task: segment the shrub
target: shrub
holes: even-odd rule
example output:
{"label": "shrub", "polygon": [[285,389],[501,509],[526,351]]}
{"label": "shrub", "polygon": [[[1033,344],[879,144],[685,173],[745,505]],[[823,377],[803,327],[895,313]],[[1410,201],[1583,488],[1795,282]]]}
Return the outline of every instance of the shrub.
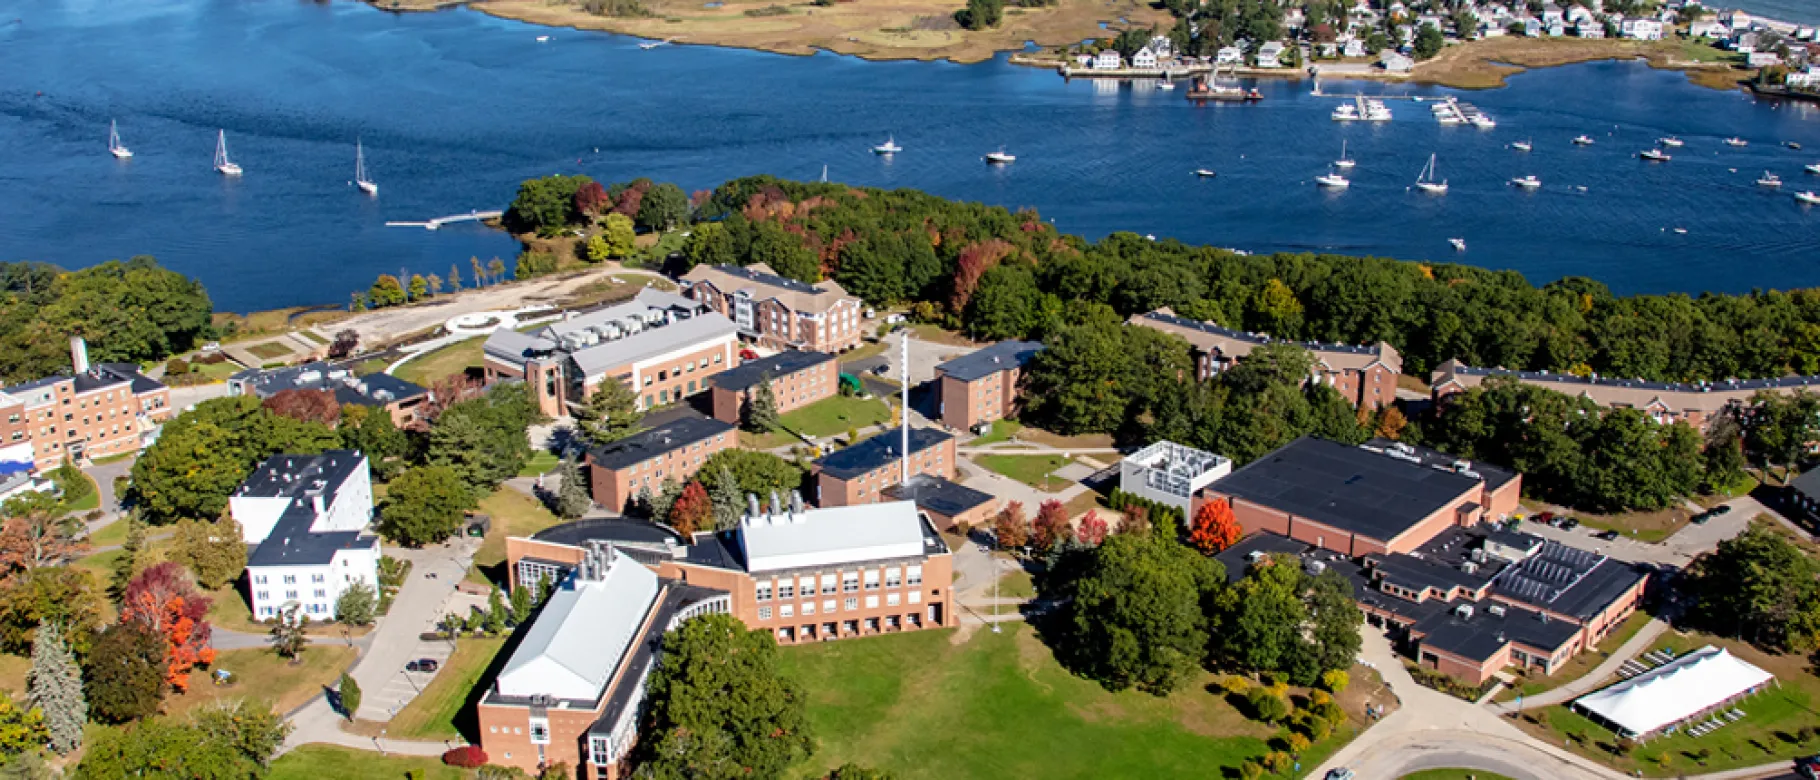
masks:
{"label": "shrub", "polygon": [[1286,775],[1291,772],[1294,765],[1294,761],[1289,754],[1281,751],[1273,751],[1265,756],[1263,760],[1263,767],[1273,774]]}
{"label": "shrub", "polygon": [[1330,721],[1320,717],[1309,717],[1304,724],[1304,729],[1309,739],[1316,742],[1323,740],[1332,734],[1334,726]]}
{"label": "shrub", "polygon": [[1216,683],[1227,693],[1238,695],[1245,695],[1252,689],[1251,681],[1243,675],[1233,674],[1219,675]]}
{"label": "shrub", "polygon": [[1299,754],[1309,749],[1312,743],[1308,737],[1298,732],[1291,732],[1284,738],[1284,742],[1290,754]]}
{"label": "shrub", "polygon": [[1344,711],[1335,703],[1331,701],[1312,706],[1311,711],[1316,717],[1325,722],[1331,727],[1336,728],[1344,722],[1346,718]]}
{"label": "shrub", "polygon": [[1239,775],[1242,780],[1260,780],[1264,774],[1265,770],[1260,764],[1252,760],[1247,760],[1240,765],[1239,770]]}
{"label": "shrub", "polygon": [[1316,705],[1334,701],[1333,696],[1325,691],[1321,690],[1314,690],[1310,692],[1309,701],[1311,705]]}
{"label": "shrub", "polygon": [[441,759],[444,764],[460,768],[477,769],[487,763],[487,755],[479,746],[467,745],[449,750],[442,754]]}
{"label": "shrub", "polygon": [[1350,677],[1348,672],[1344,670],[1330,670],[1322,673],[1320,680],[1322,687],[1329,691],[1336,693],[1343,691],[1350,684]]}
{"label": "shrub", "polygon": [[166,365],[166,374],[172,376],[179,376],[189,373],[191,369],[190,364],[179,358],[171,358]]}
{"label": "shrub", "polygon": [[1271,723],[1277,723],[1290,715],[1290,707],[1287,700],[1269,688],[1259,687],[1250,690],[1246,697],[1247,702],[1258,719]]}

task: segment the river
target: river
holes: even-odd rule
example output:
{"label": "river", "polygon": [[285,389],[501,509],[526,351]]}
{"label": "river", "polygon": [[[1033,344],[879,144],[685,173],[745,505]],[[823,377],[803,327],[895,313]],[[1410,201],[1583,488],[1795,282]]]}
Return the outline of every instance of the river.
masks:
{"label": "river", "polygon": [[[382,271],[471,275],[468,257],[512,256],[514,242],[472,224],[431,232],[382,224],[504,206],[524,177],[581,172],[606,181],[645,175],[696,190],[748,173],[837,180],[1038,209],[1065,231],[1096,237],[1121,229],[1251,250],[1335,251],[1514,268],[1539,284],[1567,274],[1592,275],[1624,293],[1820,286],[1820,210],[1798,207],[1790,193],[1820,186],[1801,166],[1820,161],[1820,106],[1782,106],[1689,85],[1681,74],[1615,61],[1535,71],[1512,78],[1508,88],[1466,95],[1500,122],[1495,130],[1437,126],[1424,103],[1394,100],[1395,122],[1345,126],[1327,119],[1334,101],[1309,96],[1310,83],[1264,80],[1262,104],[1192,106],[1176,91],[1078,81],[1005,63],[874,63],[830,55],[799,57],[686,45],[642,51],[627,37],[530,26],[464,10],[394,16],[358,3],[285,0],[44,0],[15,6],[0,28],[0,260],[36,259],[76,267],[142,252],[204,280],[222,310],[343,301]],[[1350,191],[1329,194],[1312,185],[1346,141],[1357,166]],[[1439,199],[1407,191],[1431,152],[1453,191]],[[243,179],[224,179],[209,166],[217,129],[225,129]],[[1669,132],[1687,141],[1669,164],[1643,164],[1634,154]],[[357,136],[382,194],[370,200],[350,185]],[[117,120],[134,159],[116,162],[104,150],[109,119]],[[1002,145],[1020,158],[1013,166],[989,169],[979,156]],[[907,151],[889,160],[868,153],[890,133]],[[1768,168],[1789,182],[1780,194],[1752,184]],[[1521,193],[1506,182],[1525,173],[1543,178],[1541,191]],[[1382,90],[1372,82],[1329,82],[1328,90]],[[1396,85],[1394,92],[1433,96],[1449,91]],[[1528,137],[1536,150],[1522,155],[1506,145]],[[1752,142],[1740,150],[1719,142],[1734,134]],[[1582,132],[1598,138],[1590,148],[1568,142]]]}

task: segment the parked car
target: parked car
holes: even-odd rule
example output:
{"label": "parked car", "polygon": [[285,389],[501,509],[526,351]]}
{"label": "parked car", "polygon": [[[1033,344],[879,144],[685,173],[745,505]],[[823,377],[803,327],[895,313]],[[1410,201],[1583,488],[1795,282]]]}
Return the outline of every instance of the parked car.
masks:
{"label": "parked car", "polygon": [[1546,525],[1555,525],[1556,515],[1550,511],[1544,511],[1535,515],[1530,519],[1534,522]]}
{"label": "parked car", "polygon": [[436,671],[439,667],[439,663],[433,659],[425,658],[408,662],[406,665],[406,671],[431,673]]}
{"label": "parked car", "polygon": [[882,364],[872,369],[872,373],[879,376],[888,376],[890,373],[890,366],[887,364]]}
{"label": "parked car", "polygon": [[1797,775],[1808,780],[1820,780],[1820,755],[1798,758],[1794,760],[1794,768]]}
{"label": "parked car", "polygon": [[1581,523],[1576,519],[1571,517],[1567,517],[1562,519],[1561,523],[1559,527],[1563,530],[1570,531],[1576,529]]}
{"label": "parked car", "polygon": [[1356,774],[1348,768],[1341,767],[1330,770],[1327,774],[1325,780],[1355,780]]}
{"label": "parked car", "polygon": [[747,348],[742,348],[738,354],[742,361],[756,360],[760,357],[754,350]]}
{"label": "parked car", "polygon": [[1606,541],[1611,541],[1620,537],[1621,535],[1618,531],[1612,530],[1606,530],[1601,532],[1594,534],[1595,538]]}

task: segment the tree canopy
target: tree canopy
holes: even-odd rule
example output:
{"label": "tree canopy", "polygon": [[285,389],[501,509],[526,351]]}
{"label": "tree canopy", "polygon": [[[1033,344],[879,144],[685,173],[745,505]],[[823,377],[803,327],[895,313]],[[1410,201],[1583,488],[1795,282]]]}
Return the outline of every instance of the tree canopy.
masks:
{"label": "tree canopy", "polygon": [[1720,542],[1716,549],[1690,565],[1686,590],[1694,599],[1689,615],[1702,626],[1721,635],[1740,637],[1776,651],[1812,651],[1820,641],[1820,565],[1794,544],[1766,528],[1754,526],[1734,538]]}
{"label": "tree canopy", "polygon": [[1171,692],[1201,666],[1211,630],[1207,608],[1213,596],[1224,588],[1224,572],[1220,564],[1172,541],[1141,534],[1118,534],[1083,555],[1082,573],[1068,584],[1065,594],[1072,597],[1060,619],[1061,640],[1057,643],[1077,670],[1115,691],[1134,686],[1157,695]]}
{"label": "tree canopy", "polygon": [[91,362],[147,363],[192,349],[214,336],[212,303],[200,282],[159,266],[151,256],[136,256],[126,261],[110,261],[72,272],[48,264],[31,262],[0,263],[0,378],[10,384],[70,371],[69,336],[84,335]]}
{"label": "tree canopy", "polygon": [[765,780],[782,777],[787,769],[811,753],[814,745],[801,688],[778,673],[776,642],[767,630],[749,630],[738,619],[726,614],[710,614],[690,619],[664,636],[664,653],[650,677],[647,699],[649,705],[640,730],[643,736],[633,751],[640,776],[660,780],[755,778]]}
{"label": "tree canopy", "polygon": [[277,454],[317,454],[340,445],[338,433],[321,423],[301,421],[275,414],[252,396],[234,396],[207,400],[165,424],[158,441],[141,453],[132,468],[131,499],[139,506],[146,521],[156,525],[170,524],[184,518],[214,520],[226,510],[228,495],[267,457]]}

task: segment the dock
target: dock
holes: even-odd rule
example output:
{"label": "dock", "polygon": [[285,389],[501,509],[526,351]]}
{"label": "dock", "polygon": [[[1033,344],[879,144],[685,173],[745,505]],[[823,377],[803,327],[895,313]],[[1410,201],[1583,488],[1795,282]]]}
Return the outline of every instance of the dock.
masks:
{"label": "dock", "polygon": [[1168,68],[1128,68],[1110,69],[1080,68],[1065,63],[1056,68],[1064,79],[1081,78],[1104,79],[1171,79],[1212,72],[1214,68],[1210,65],[1196,64],[1181,65]]}
{"label": "dock", "polygon": [[475,222],[498,218],[503,215],[503,211],[497,210],[485,211],[475,210],[465,214],[460,214],[441,217],[425,221],[388,221],[384,224],[388,227],[416,227],[428,230],[437,230],[445,225],[466,222]]}

